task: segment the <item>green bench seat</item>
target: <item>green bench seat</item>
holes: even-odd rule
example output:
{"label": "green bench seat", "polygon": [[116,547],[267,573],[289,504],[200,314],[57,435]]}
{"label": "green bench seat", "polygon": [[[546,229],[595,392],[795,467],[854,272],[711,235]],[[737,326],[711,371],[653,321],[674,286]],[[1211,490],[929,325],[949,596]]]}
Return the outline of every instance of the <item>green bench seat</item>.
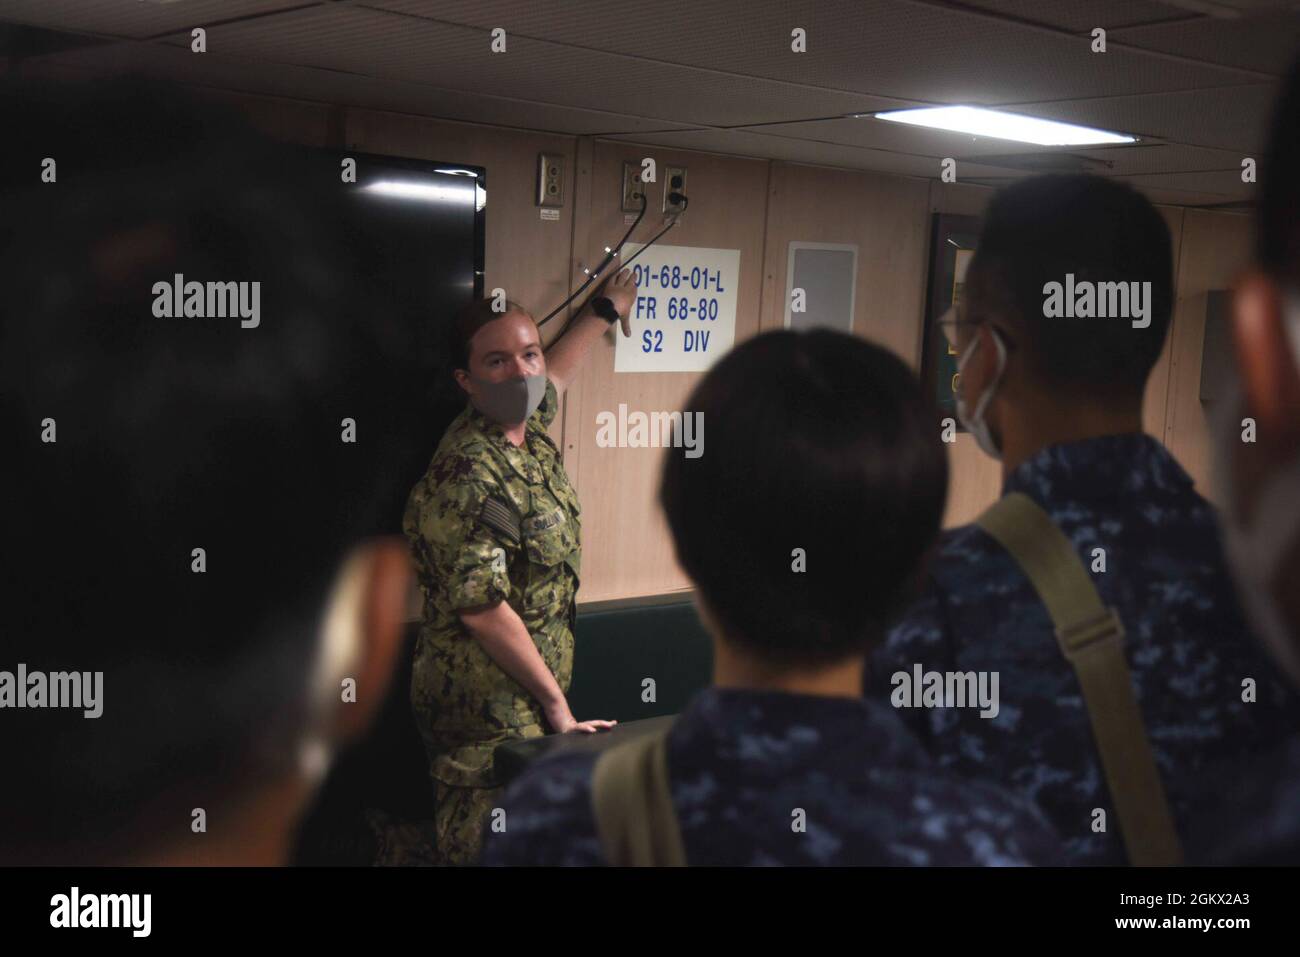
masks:
{"label": "green bench seat", "polygon": [[[629,602],[618,607],[596,606],[593,610],[579,611],[575,641],[574,673],[568,697],[575,718],[579,720],[602,719],[629,721],[678,713],[695,693],[711,684],[712,671],[712,644],[689,599],[654,604]],[[654,701],[643,701],[645,679],[654,680]]]}

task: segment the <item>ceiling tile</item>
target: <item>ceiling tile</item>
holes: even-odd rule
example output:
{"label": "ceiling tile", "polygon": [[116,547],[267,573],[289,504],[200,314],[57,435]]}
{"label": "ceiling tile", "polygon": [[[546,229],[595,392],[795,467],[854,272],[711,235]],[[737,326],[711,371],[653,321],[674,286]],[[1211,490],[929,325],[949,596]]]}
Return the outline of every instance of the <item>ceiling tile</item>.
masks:
{"label": "ceiling tile", "polygon": [[[64,67],[104,75],[131,70],[210,87],[560,133],[934,178],[941,158],[955,157],[962,181],[1010,182],[1044,163],[1098,169],[1152,191],[1225,202],[1251,193],[1239,179],[1242,156],[1260,156],[1280,72],[1297,40],[1300,14],[1276,10],[1272,0],[1236,19],[1205,16],[1180,0],[953,0],[666,0],[622,19],[612,18],[607,0],[194,0],[166,5],[143,0],[0,0],[0,20],[115,37],[153,37],[27,57],[24,69]],[[928,102],[970,102],[1139,135],[1134,147],[1046,148],[846,117]],[[201,21],[208,29],[208,53],[190,54],[188,28]],[[1106,54],[1092,54],[1087,31],[1105,25],[1113,46]],[[807,29],[810,53],[790,52],[790,30]],[[506,29],[508,53],[491,53],[489,30]]]}
{"label": "ceiling tile", "polygon": [[1179,24],[1161,25],[1114,31],[1112,38],[1127,44],[1223,65],[1250,68],[1282,76],[1300,49],[1300,12],[1279,12],[1256,17],[1236,19],[1204,18]]}
{"label": "ceiling tile", "polygon": [[[212,28],[208,34],[208,53],[309,66],[522,99],[536,99],[562,106],[622,112],[676,123],[734,125],[888,108],[897,101],[657,63],[598,52],[581,54],[548,42],[519,37],[507,38],[507,53],[492,54],[487,31],[349,7],[323,7],[277,15],[273,30],[262,21]],[[189,44],[183,35],[173,42]]]}
{"label": "ceiling tile", "polygon": [[1248,153],[1258,151],[1265,142],[1277,89],[1275,84],[1255,84],[1211,90],[1195,90],[1135,96],[1055,102],[1019,104],[1016,109],[1045,117],[1109,129],[1121,130],[1188,145]]}
{"label": "ceiling tile", "polygon": [[133,72],[200,86],[428,116],[577,135],[643,130],[686,129],[687,125],[620,114],[558,107],[534,102],[513,101],[454,90],[441,90],[421,85],[314,68],[247,61],[210,54],[199,57],[180,47],[145,44],[118,44],[45,59],[59,67],[104,76]]}
{"label": "ceiling tile", "polygon": [[116,37],[144,38],[232,19],[309,5],[320,0],[187,0],[175,3],[158,3],[151,0],[4,0],[0,5],[0,20],[24,23],[54,29]]}
{"label": "ceiling tile", "polygon": [[1109,32],[1123,26],[1163,21],[1186,19],[1196,15],[1167,4],[1145,0],[1090,0],[1086,4],[1074,0],[970,0],[966,5],[1005,16],[1036,23],[1046,24],[1065,30],[1090,34],[1092,29],[1098,27],[1105,28]]}
{"label": "ceiling tile", "polygon": [[[511,0],[365,0],[367,8],[380,8],[485,30],[502,26],[507,33],[567,45],[576,56],[586,51],[614,52],[657,61],[887,97],[932,102],[1010,102],[1024,99],[1029,79],[1036,99],[1092,97],[1125,93],[1207,87],[1259,79],[1253,75],[1119,50],[1093,55],[1088,37],[1012,24],[954,6],[897,0],[660,0],[642,15],[612,23],[606,0],[533,0],[525,5]],[[797,26],[807,30],[809,54],[790,52],[790,31]]]}

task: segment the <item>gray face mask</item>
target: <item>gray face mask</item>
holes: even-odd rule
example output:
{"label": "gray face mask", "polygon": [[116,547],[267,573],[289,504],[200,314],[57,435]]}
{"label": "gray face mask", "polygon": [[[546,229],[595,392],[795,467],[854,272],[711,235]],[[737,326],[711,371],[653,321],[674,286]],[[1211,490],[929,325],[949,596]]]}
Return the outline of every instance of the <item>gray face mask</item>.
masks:
{"label": "gray face mask", "polygon": [[471,403],[485,416],[498,424],[512,426],[526,421],[540,405],[546,394],[547,379],[546,375],[531,375],[497,382],[470,377],[478,392],[471,397]]}

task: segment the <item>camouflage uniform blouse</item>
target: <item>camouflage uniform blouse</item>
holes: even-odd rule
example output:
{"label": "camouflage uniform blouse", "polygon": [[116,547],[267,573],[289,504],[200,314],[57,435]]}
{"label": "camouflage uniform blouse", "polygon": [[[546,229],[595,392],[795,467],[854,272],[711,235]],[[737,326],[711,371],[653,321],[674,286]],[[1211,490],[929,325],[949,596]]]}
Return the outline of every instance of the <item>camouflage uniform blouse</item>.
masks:
{"label": "camouflage uniform blouse", "polygon": [[455,612],[504,600],[519,614],[561,689],[567,692],[571,679],[573,655],[572,617],[579,578],[580,504],[562,466],[559,449],[545,431],[555,417],[559,397],[549,380],[543,402],[526,424],[525,444],[515,448],[500,427],[469,405],[449,426],[426,473],[410,493],[402,526],[412,547],[423,600],[423,622],[414,659],[411,700],[435,779],[453,787],[495,787],[491,753],[504,739],[544,734],[542,709],[527,691],[496,664],[466,629]]}

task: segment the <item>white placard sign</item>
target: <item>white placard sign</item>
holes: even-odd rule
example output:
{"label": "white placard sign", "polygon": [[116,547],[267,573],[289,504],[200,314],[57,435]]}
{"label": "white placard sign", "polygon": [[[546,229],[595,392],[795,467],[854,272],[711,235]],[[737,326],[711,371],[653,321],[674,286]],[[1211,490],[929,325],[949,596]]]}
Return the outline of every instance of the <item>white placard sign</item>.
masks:
{"label": "white placard sign", "polygon": [[[734,337],[740,250],[655,245],[631,265],[639,288],[631,319],[632,337],[616,336],[615,372],[663,372],[704,371],[733,346]],[[629,258],[642,248],[641,244],[626,243],[624,258]]]}

